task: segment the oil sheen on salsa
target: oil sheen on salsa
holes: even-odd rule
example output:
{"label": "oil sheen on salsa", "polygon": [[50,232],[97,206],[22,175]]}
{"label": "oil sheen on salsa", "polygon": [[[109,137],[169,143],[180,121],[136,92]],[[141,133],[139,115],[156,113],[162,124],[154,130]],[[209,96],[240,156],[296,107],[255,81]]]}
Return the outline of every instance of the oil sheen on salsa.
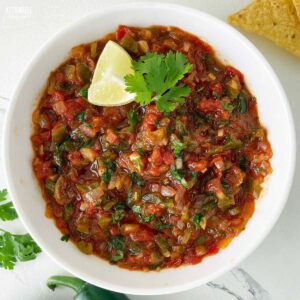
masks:
{"label": "oil sheen on salsa", "polygon": [[[265,178],[272,170],[270,164],[272,152],[265,130],[259,122],[256,100],[246,87],[243,74],[233,67],[221,64],[217,59],[212,48],[198,38],[175,27],[154,26],[147,28],[120,26],[116,31],[95,42],[74,47],[66,61],[50,74],[46,88],[33,115],[34,132],[31,139],[35,155],[32,166],[41,187],[46,204],[46,215],[54,220],[62,235],[62,242],[71,239],[83,253],[97,255],[121,267],[136,270],[156,270],[188,264],[198,264],[205,257],[216,253],[223,248],[244,229],[253,212]],[[153,102],[145,107],[133,102],[124,106],[110,107],[100,107],[87,103],[87,91],[99,56],[108,39],[115,41],[125,48],[134,60],[148,52],[165,53],[169,51],[180,51],[192,65],[192,70],[181,80],[191,91],[185,102],[170,113],[160,113]]]}

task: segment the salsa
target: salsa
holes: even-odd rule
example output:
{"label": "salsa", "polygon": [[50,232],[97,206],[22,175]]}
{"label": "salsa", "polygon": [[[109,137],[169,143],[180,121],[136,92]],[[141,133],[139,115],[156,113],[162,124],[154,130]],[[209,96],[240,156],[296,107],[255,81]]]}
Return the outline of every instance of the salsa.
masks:
{"label": "salsa", "polygon": [[[233,67],[219,62],[210,46],[194,36],[175,27],[153,26],[148,28],[121,26],[116,31],[99,40],[73,48],[67,60],[51,73],[45,90],[33,115],[34,132],[31,138],[34,154],[32,166],[46,202],[46,215],[54,220],[62,235],[62,241],[72,240],[83,253],[97,255],[121,267],[136,270],[151,270],[200,263],[204,257],[217,253],[244,229],[253,212],[265,178],[272,171],[270,161],[272,154],[266,131],[259,122],[256,100],[246,87],[243,74]],[[171,112],[160,112],[153,102],[143,106],[133,102],[123,106],[101,107],[90,104],[87,100],[87,92],[99,56],[108,40],[116,41],[136,60],[147,53],[181,52],[192,66],[181,82],[191,89],[189,95]]]}

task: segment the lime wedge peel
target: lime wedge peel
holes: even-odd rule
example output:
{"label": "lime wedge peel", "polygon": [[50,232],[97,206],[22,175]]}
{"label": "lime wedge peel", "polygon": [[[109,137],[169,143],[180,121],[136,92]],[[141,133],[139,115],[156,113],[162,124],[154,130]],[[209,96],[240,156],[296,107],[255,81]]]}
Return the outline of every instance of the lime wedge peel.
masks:
{"label": "lime wedge peel", "polygon": [[132,59],[128,53],[118,44],[112,41],[108,41],[103,50],[98,60],[94,73],[91,84],[88,91],[88,101],[94,105],[103,106],[117,106],[126,104],[134,100],[136,94],[127,92],[124,80],[124,75],[133,74],[134,72],[131,66]]}

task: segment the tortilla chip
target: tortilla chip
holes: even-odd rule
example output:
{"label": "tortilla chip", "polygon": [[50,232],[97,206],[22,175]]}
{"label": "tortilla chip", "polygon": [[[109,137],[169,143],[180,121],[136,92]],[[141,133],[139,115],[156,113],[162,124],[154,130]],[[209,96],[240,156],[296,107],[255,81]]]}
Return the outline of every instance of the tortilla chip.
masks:
{"label": "tortilla chip", "polygon": [[231,24],[239,26],[248,31],[256,33],[269,39],[278,45],[286,49],[295,55],[300,57],[300,22],[297,17],[296,10],[291,0],[256,0],[245,8],[233,15],[229,16],[228,20]]}
{"label": "tortilla chip", "polygon": [[293,0],[293,2],[297,12],[298,18],[300,21],[300,0]]}

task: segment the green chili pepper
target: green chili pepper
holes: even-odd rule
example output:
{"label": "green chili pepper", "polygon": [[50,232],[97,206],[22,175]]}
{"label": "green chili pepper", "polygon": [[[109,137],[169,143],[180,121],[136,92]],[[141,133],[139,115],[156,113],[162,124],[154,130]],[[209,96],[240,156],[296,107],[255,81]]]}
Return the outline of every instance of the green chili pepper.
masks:
{"label": "green chili pepper", "polygon": [[127,35],[126,33],[121,42],[121,46],[128,51],[132,52],[136,54],[138,53],[138,45],[136,41],[128,34]]}
{"label": "green chili pepper", "polygon": [[127,296],[119,293],[113,292],[97,287],[82,280],[81,279],[69,276],[51,276],[47,281],[47,286],[54,291],[57,286],[65,286],[72,289],[77,293],[74,297],[75,300],[130,300]]}

